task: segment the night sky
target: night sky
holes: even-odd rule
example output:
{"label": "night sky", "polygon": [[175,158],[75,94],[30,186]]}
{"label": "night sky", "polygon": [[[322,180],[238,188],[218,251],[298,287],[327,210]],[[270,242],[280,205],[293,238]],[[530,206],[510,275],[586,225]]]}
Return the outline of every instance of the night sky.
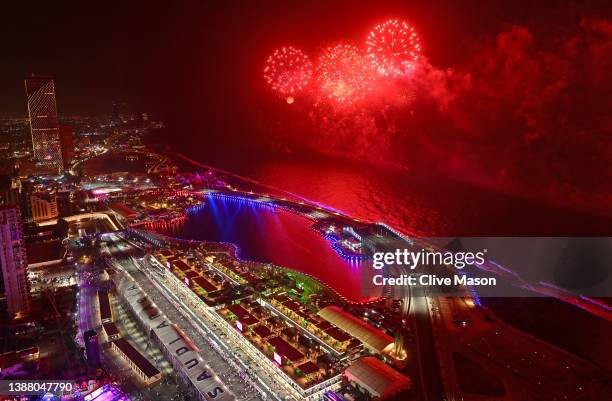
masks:
{"label": "night sky", "polygon": [[66,114],[109,114],[111,100],[124,100],[134,108],[141,107],[161,114],[197,110],[213,115],[232,116],[245,106],[245,98],[260,97],[262,65],[272,48],[289,43],[298,45],[312,53],[339,40],[361,41],[374,24],[389,17],[404,17],[416,27],[422,39],[425,53],[436,66],[447,67],[470,59],[469,50],[513,24],[524,25],[535,31],[555,33],[584,16],[599,15],[607,18],[611,10],[606,1],[596,1],[586,5],[578,1],[566,4],[557,1],[523,2],[500,2],[463,1],[426,3],[419,1],[372,2],[336,1],[284,2],[279,1],[235,2],[186,1],[172,4],[157,1],[103,2],[39,2],[13,2],[3,5],[3,21],[0,27],[2,58],[0,66],[0,115],[25,115],[22,77],[30,73],[46,73],[56,76],[61,111]]}
{"label": "night sky", "polygon": [[[594,199],[600,211],[610,199],[612,107],[612,4],[608,1],[573,2],[545,1],[505,2],[462,1],[450,2],[397,1],[209,2],[106,1],[95,4],[88,2],[33,2],[3,5],[0,33],[0,116],[26,115],[22,78],[30,73],[55,75],[59,110],[64,115],[110,115],[112,100],[125,102],[132,111],[147,111],[167,122],[175,137],[185,143],[219,146],[220,151],[231,149],[291,152],[304,150],[354,158],[377,164],[382,160],[401,166],[416,158],[438,161],[436,168],[460,178],[510,192],[539,187],[544,197],[567,196],[579,203]],[[340,41],[361,42],[372,26],[390,17],[407,19],[419,33],[428,67],[415,85],[417,99],[411,110],[388,110],[381,127],[379,115],[372,116],[376,130],[365,130],[358,126],[339,127],[344,116],[319,116],[304,104],[288,107],[266,87],[261,75],[265,59],[274,48],[288,44],[298,46],[315,57],[322,48]],[[347,129],[359,148],[352,149],[345,144]]]}

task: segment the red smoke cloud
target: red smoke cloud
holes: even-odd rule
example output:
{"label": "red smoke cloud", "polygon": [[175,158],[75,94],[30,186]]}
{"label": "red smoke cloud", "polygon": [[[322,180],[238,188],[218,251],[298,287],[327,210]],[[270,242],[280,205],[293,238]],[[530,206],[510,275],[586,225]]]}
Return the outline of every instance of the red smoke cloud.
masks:
{"label": "red smoke cloud", "polygon": [[503,190],[545,196],[555,201],[588,204],[598,203],[604,210],[611,200],[612,120],[612,24],[608,21],[596,19],[584,19],[570,36],[553,40],[548,48],[524,26],[514,26],[497,36],[494,46],[477,51],[471,62],[463,69],[470,78],[470,86],[461,91],[448,108],[449,116],[462,135],[475,138],[467,145],[479,147],[487,154],[478,153],[467,163],[471,171]]}
{"label": "red smoke cloud", "polygon": [[474,48],[469,62],[447,69],[437,68],[424,60],[409,80],[387,85],[366,105],[350,112],[338,112],[317,108],[310,112],[316,132],[299,140],[316,150],[343,156],[408,166],[417,163],[431,164],[459,179],[528,197],[543,197],[556,203],[596,209],[609,213],[612,200],[612,40],[612,21],[584,18],[562,37],[540,38],[524,26],[512,26],[484,45]]}

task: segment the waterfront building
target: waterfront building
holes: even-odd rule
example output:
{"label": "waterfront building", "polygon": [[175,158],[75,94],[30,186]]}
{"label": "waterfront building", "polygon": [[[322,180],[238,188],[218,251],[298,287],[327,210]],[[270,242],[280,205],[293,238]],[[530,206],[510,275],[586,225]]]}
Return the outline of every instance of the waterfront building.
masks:
{"label": "waterfront building", "polygon": [[391,398],[411,387],[411,381],[409,377],[403,375],[380,360],[372,356],[366,356],[356,361],[345,371],[345,375],[351,383],[366,391],[372,397],[379,400],[383,400]]}

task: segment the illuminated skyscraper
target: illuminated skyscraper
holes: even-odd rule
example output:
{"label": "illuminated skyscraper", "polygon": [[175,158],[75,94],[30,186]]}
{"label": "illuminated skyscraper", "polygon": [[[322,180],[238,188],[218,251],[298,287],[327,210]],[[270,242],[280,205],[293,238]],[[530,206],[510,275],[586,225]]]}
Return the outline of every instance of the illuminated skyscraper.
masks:
{"label": "illuminated skyscraper", "polygon": [[6,298],[9,315],[12,316],[29,308],[29,290],[27,274],[27,263],[25,246],[23,238],[22,225],[19,208],[17,206],[3,205],[0,208],[0,261],[2,277],[3,291]]}
{"label": "illuminated skyscraper", "polygon": [[58,171],[63,167],[60,138],[60,129],[58,120],[54,81],[51,77],[33,76],[25,79],[25,86],[28,103],[28,107],[35,163],[45,169]]}

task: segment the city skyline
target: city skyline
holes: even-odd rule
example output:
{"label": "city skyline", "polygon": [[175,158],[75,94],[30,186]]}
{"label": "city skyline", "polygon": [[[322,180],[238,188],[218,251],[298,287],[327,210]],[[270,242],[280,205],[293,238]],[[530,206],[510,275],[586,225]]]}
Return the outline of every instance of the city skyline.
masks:
{"label": "city skyline", "polygon": [[156,0],[99,4],[11,3],[0,33],[4,58],[0,72],[0,399],[39,401],[509,401],[544,400],[598,401],[612,399],[612,130],[612,3],[601,0],[494,3],[466,0],[443,4],[408,0],[227,3],[206,2],[170,4]]}

